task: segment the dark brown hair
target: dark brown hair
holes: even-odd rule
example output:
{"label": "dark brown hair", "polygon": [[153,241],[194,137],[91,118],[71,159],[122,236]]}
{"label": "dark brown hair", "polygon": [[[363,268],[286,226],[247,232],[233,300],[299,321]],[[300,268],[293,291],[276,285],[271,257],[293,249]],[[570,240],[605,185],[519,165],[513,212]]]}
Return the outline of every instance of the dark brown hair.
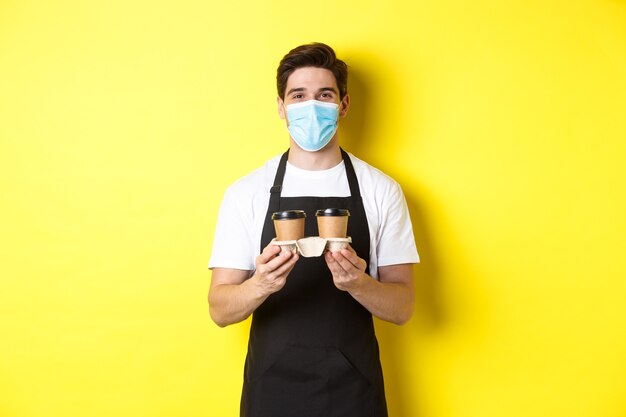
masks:
{"label": "dark brown hair", "polygon": [[299,46],[293,49],[282,58],[277,70],[277,88],[279,97],[284,100],[288,78],[296,69],[304,67],[314,67],[327,69],[332,72],[336,80],[341,100],[347,93],[347,86],[348,70],[345,62],[337,58],[333,49],[328,45],[321,43],[312,43]]}

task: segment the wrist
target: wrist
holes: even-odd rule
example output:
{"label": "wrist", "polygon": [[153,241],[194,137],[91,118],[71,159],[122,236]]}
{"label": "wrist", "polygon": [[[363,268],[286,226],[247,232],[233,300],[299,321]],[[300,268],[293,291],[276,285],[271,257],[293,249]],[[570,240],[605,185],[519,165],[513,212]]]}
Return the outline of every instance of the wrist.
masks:
{"label": "wrist", "polygon": [[351,295],[356,296],[361,294],[366,291],[369,283],[370,278],[366,273],[362,272],[359,277],[354,280],[347,282],[344,286],[344,290],[350,293]]}
{"label": "wrist", "polygon": [[261,283],[260,276],[255,273],[253,276],[248,279],[246,283],[248,284],[249,288],[254,299],[263,301],[269,295],[264,287]]}

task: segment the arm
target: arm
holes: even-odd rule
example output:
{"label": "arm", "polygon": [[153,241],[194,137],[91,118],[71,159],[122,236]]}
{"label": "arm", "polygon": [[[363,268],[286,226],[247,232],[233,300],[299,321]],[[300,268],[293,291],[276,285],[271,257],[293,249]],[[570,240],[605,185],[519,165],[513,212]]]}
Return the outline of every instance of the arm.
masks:
{"label": "arm", "polygon": [[380,319],[400,325],[406,323],[412,316],[414,305],[414,289],[412,269],[412,264],[403,264],[384,266],[378,268],[379,282],[365,273],[366,262],[355,254],[351,247],[338,252],[326,253],[325,258],[333,276],[333,280],[337,288],[348,292],[371,313]]}
{"label": "arm", "polygon": [[276,256],[280,251],[280,247],[269,244],[256,259],[256,272],[250,277],[251,271],[238,269],[218,268],[213,268],[211,283],[208,298],[210,314],[215,323],[222,327],[242,321],[251,315],[258,306],[262,304],[269,295],[282,289],[290,272],[298,259],[298,255],[289,251],[285,251]]}

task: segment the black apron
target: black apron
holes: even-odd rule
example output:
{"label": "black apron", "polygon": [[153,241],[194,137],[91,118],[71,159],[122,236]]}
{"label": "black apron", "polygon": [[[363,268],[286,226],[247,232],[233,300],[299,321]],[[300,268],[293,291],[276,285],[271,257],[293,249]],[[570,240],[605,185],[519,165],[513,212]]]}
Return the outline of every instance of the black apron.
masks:
{"label": "black apron", "polygon": [[[372,315],[346,291],[337,290],[323,256],[312,258],[301,257],[288,277],[284,287],[267,298],[256,310],[253,315],[245,368],[241,408],[241,417],[387,417],[387,412],[378,346],[374,331]],[[260,244],[261,251],[276,236],[271,216],[276,211],[299,209],[306,211],[305,236],[318,236],[315,210],[329,208],[347,208],[350,212],[348,235],[352,237],[352,246],[358,255],[369,265],[370,239],[368,225],[357,179],[349,155],[341,150],[350,189],[351,197],[281,197],[282,182],[285,174],[288,151],[281,158],[272,189]]]}

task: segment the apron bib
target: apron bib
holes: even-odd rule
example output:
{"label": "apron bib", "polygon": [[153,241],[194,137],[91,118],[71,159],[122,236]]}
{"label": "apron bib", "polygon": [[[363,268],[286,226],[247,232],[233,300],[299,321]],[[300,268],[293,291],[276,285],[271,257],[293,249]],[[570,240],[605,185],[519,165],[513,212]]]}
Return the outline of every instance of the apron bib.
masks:
{"label": "apron bib", "polygon": [[[289,275],[283,289],[269,296],[253,313],[245,370],[241,407],[241,417],[386,417],[387,413],[382,373],[372,315],[347,292],[339,290],[334,285],[331,274],[323,257],[300,258]],[[272,212],[300,209],[306,212],[305,236],[318,236],[315,210],[329,208],[345,208],[349,210],[348,236],[352,237],[352,246],[358,255],[369,265],[370,239],[368,225],[357,179],[350,159],[346,152],[341,150],[350,189],[351,197],[281,197],[282,182],[285,174],[288,151],[281,158],[272,189],[260,244],[261,251],[276,236],[271,218]]]}

